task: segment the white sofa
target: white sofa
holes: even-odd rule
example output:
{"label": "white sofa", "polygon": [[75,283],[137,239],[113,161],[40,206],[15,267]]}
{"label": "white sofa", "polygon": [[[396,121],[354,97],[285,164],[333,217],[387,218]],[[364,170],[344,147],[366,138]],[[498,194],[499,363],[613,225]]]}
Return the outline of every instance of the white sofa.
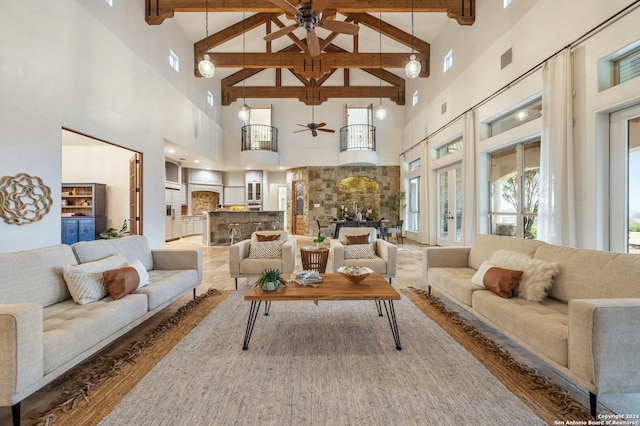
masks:
{"label": "white sofa", "polygon": [[[333,273],[339,268],[345,266],[362,266],[371,268],[374,272],[379,273],[390,281],[395,277],[397,272],[397,246],[385,240],[377,238],[377,232],[376,228],[364,227],[340,227],[339,232],[338,239],[333,239],[329,242],[333,252]],[[358,236],[361,235],[368,235],[367,244],[372,245],[374,257],[369,258],[354,258],[347,255],[348,247],[347,236]]]}
{"label": "white sofa", "polygon": [[[201,282],[202,258],[200,250],[151,250],[145,237],[131,236],[125,238],[76,243],[72,246],[60,245],[0,255],[0,361],[0,406],[12,406],[14,424],[19,424],[20,412],[20,401],[100,350],[180,297],[186,292],[195,288]],[[149,284],[117,300],[108,296],[92,303],[78,304],[73,299],[63,275],[63,268],[68,265],[87,264],[119,252],[129,264],[138,259],[148,271]]]}
{"label": "white sofa", "polygon": [[[424,249],[423,273],[430,290],[434,288],[486,323],[504,333],[590,392],[591,414],[596,417],[597,394],[640,392],[640,287],[640,255],[568,248],[536,241],[486,235],[477,235],[471,247],[429,247]],[[504,255],[515,251],[524,253],[535,262],[557,263],[558,272],[554,276],[544,298],[539,302],[518,297],[504,298],[481,286],[470,282],[484,261],[506,259]],[[494,264],[507,269],[516,269],[507,265]]]}
{"label": "white sofa", "polygon": [[[273,268],[277,269],[284,274],[292,274],[295,268],[296,252],[296,239],[290,239],[287,231],[281,230],[274,231],[261,231],[253,232],[250,239],[243,240],[230,246],[229,251],[229,266],[230,276],[235,279],[235,288],[238,289],[237,279],[244,277],[258,277],[267,268]],[[277,234],[281,252],[277,255],[264,255],[255,250],[251,250],[252,244],[258,243],[254,249],[259,245],[257,234],[267,236],[273,236]],[[266,242],[265,246],[268,246],[270,242]]]}

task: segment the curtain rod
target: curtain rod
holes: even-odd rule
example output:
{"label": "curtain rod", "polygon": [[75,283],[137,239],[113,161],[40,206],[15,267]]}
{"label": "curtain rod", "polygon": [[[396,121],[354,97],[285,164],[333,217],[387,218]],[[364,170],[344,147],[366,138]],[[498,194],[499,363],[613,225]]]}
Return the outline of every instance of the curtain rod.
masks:
{"label": "curtain rod", "polygon": [[640,0],[635,1],[585,33],[573,41],[549,56],[525,72],[474,105],[457,116],[410,147],[398,155],[402,156],[433,136],[444,130],[461,118],[468,112],[472,111],[483,105],[531,74],[539,69],[549,60],[559,54],[563,51],[587,40],[611,24],[615,20],[619,19],[639,6]]}

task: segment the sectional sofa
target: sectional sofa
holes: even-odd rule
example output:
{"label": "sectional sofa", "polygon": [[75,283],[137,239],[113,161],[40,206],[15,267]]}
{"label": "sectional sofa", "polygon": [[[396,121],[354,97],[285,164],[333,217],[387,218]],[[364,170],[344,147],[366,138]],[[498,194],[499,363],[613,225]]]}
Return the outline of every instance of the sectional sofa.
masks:
{"label": "sectional sofa", "polygon": [[430,289],[434,288],[481,320],[505,334],[538,356],[560,372],[589,391],[591,414],[596,417],[597,394],[640,393],[640,255],[571,248],[548,244],[538,241],[486,235],[477,235],[471,247],[427,247],[423,254],[423,275]]}
{"label": "sectional sofa", "polygon": [[[20,401],[102,349],[189,291],[195,289],[202,277],[202,256],[200,250],[151,250],[145,236],[131,236],[117,239],[75,243],[73,246],[59,245],[0,255],[0,392],[0,406],[12,406],[13,424],[19,424],[20,412]],[[114,300],[98,283],[106,270],[131,272],[131,265],[138,267],[134,275],[148,278],[148,284],[137,289],[138,284],[128,290],[132,292]]]}

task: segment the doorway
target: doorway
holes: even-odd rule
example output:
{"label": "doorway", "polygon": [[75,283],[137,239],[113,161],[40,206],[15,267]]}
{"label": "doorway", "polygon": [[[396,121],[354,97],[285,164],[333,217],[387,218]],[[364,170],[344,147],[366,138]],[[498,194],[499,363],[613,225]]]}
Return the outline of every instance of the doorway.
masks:
{"label": "doorway", "polygon": [[437,246],[448,246],[461,244],[462,238],[462,222],[463,202],[462,179],[462,163],[453,165],[436,171],[437,185]]}
{"label": "doorway", "polygon": [[614,113],[610,115],[610,139],[609,143],[610,159],[609,173],[610,213],[609,218],[610,250],[619,252],[640,253],[640,104]]}

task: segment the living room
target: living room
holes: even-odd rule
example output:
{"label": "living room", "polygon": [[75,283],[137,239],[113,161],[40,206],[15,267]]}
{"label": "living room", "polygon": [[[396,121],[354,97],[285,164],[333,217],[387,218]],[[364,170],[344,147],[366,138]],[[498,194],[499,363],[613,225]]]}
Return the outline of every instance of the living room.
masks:
{"label": "living room", "polygon": [[[188,22],[182,11],[157,26],[146,23],[146,2],[73,1],[60,4],[5,4],[1,29],[3,42],[1,123],[4,161],[2,176],[9,179],[22,173],[39,178],[50,191],[51,208],[36,221],[24,224],[0,222],[0,253],[12,253],[60,244],[61,185],[64,181],[61,129],[67,129],[144,154],[143,232],[153,249],[165,248],[165,141],[172,141],[217,171],[244,172],[240,146],[242,122],[237,117],[242,106],[273,107],[273,125],[279,129],[278,166],[264,165],[263,169],[341,168],[339,135],[296,133],[299,122],[323,121],[336,130],[346,124],[345,107],[383,104],[387,111],[384,120],[375,119],[378,162],[370,167],[400,167],[400,186],[418,202],[405,212],[416,220],[405,232],[408,239],[420,245],[471,245],[476,234],[508,233],[570,247],[623,252],[632,251],[628,230],[634,219],[632,170],[628,165],[638,145],[635,137],[640,109],[640,78],[619,81],[612,73],[627,55],[637,55],[640,36],[637,25],[640,15],[637,1],[538,1],[475,2],[474,25],[462,25],[442,12],[425,12],[427,6],[416,3],[415,29],[411,23],[410,2],[403,2],[402,23],[392,12],[382,11],[382,18],[431,43],[429,77],[405,78],[405,105],[393,101],[381,79],[354,69],[349,83],[384,89],[368,97],[330,98],[312,107],[297,99],[268,99],[241,95],[244,90],[276,82],[276,70],[235,85],[237,100],[223,106],[222,79],[239,70],[219,66],[212,80],[196,76],[194,45],[205,36],[204,1],[198,2],[198,28],[187,30],[179,22]],[[510,178],[536,167],[552,174],[554,188],[547,178],[539,209],[514,212],[505,201],[497,211],[490,182],[508,188]],[[246,33],[247,51],[265,50],[263,26]],[[371,52],[380,53],[378,31],[361,25],[361,37]],[[226,28],[221,13],[210,12],[210,33]],[[168,65],[169,50],[181,59],[179,73]],[[489,130],[508,120],[517,124],[496,135]],[[411,50],[384,40],[383,48],[410,54]],[[442,64],[450,51],[454,52],[451,67],[445,72]],[[328,82],[343,84],[345,75],[334,74]],[[243,22],[242,10],[234,12],[232,22]],[[432,15],[438,15],[437,32],[430,28]],[[509,51],[512,61],[502,67],[501,58]],[[242,37],[236,37],[234,51],[242,51]],[[404,68],[390,69],[404,79]],[[527,104],[527,118],[517,116]],[[565,141],[561,144],[546,145],[548,140]],[[285,84],[298,78],[287,74]],[[570,98],[571,109],[561,107]],[[215,64],[216,47],[210,49]]]}

